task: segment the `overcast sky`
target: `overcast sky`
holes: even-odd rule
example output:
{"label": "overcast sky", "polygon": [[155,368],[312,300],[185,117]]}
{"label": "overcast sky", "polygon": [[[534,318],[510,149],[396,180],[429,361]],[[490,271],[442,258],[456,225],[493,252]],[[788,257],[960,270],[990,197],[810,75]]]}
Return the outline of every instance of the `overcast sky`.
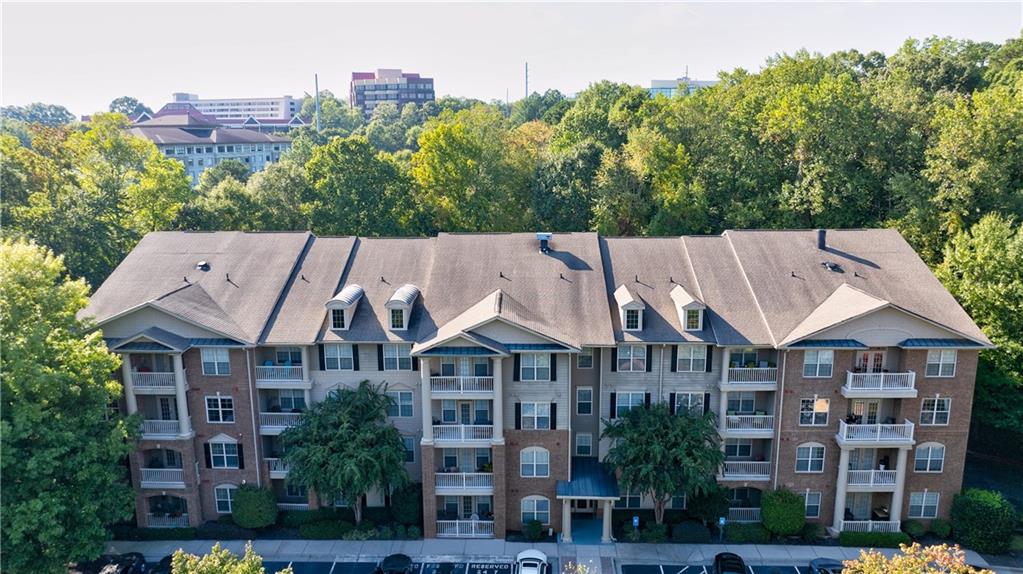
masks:
{"label": "overcast sky", "polygon": [[523,63],[529,62],[531,92],[554,88],[571,95],[601,78],[647,86],[651,80],[679,77],[688,65],[690,78],[705,79],[738,67],[756,71],[769,56],[802,48],[825,53],[848,48],[893,52],[907,37],[945,36],[997,42],[1019,35],[1023,22],[1023,2],[978,3],[699,3],[595,4],[573,3],[429,3],[395,4],[204,3],[18,4],[5,1],[2,8],[2,104],[60,103],[79,115],[105,109],[112,98],[132,94],[156,110],[180,90],[206,97],[238,97],[312,93],[314,72],[319,74],[321,88],[346,96],[351,71],[396,67],[434,77],[437,93],[489,99],[520,98],[523,93]]}

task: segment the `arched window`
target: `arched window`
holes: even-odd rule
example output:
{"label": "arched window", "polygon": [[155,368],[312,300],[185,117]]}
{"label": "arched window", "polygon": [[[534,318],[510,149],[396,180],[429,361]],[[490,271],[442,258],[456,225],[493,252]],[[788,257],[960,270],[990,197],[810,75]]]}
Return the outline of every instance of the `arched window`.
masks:
{"label": "arched window", "polygon": [[236,485],[230,484],[223,484],[215,487],[214,490],[217,512],[224,514],[233,512],[233,497],[237,488]]}
{"label": "arched window", "polygon": [[541,447],[531,447],[522,450],[520,453],[520,473],[521,477],[549,477],[550,473],[549,464],[549,451]]}
{"label": "arched window", "polygon": [[823,473],[825,450],[824,445],[817,443],[804,443],[797,446],[795,472],[800,473]]}
{"label": "arched window", "polygon": [[943,471],[943,463],[945,451],[945,447],[939,443],[930,442],[919,445],[915,450],[915,461],[914,468],[915,472],[928,473],[939,473]]}
{"label": "arched window", "polygon": [[550,500],[541,496],[530,496],[522,499],[521,504],[521,515],[522,523],[525,524],[531,521],[536,520],[545,525],[550,523]]}

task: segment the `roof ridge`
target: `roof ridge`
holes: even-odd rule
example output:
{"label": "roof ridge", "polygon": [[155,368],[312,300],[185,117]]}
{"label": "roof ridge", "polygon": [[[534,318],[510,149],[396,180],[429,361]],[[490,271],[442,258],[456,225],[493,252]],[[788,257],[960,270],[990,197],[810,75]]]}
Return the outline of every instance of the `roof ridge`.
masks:
{"label": "roof ridge", "polygon": [[757,309],[761,319],[770,338],[774,347],[778,348],[778,341],[768,321],[754,289],[753,289],[748,277],[744,266],[731,240],[726,231],[722,233],[728,244],[730,250],[737,264],[746,286]]}

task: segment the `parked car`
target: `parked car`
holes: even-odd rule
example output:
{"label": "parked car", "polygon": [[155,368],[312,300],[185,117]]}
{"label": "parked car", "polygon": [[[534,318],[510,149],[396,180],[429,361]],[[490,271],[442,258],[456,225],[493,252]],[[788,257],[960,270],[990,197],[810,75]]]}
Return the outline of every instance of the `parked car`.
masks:
{"label": "parked car", "polygon": [[133,552],[120,555],[104,555],[95,560],[79,564],[69,569],[69,574],[146,574],[146,561],[142,554]]}
{"label": "parked car", "polygon": [[150,565],[150,568],[147,574],[171,574],[171,564],[173,556],[171,555],[167,555],[161,559],[158,563]]}
{"label": "parked car", "polygon": [[379,562],[375,570],[375,574],[411,574],[413,563],[411,558],[403,554],[393,554],[386,557]]}
{"label": "parked car", "polygon": [[748,574],[748,570],[742,558],[738,554],[727,552],[716,554],[714,561],[714,574]]}
{"label": "parked car", "polygon": [[538,550],[530,549],[521,552],[517,555],[515,565],[515,572],[512,574],[547,574],[548,568],[548,562],[546,554]]}
{"label": "parked car", "polygon": [[818,558],[811,561],[809,565],[809,574],[841,574],[844,568],[842,562],[831,559],[823,558]]}

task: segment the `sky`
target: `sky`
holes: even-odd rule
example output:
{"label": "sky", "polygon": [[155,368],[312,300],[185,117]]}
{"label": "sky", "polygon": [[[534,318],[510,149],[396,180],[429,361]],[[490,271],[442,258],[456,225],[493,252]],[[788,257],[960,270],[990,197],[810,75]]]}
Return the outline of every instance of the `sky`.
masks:
{"label": "sky", "polygon": [[346,98],[351,72],[398,67],[434,78],[437,94],[492,99],[520,99],[524,92],[524,65],[529,62],[529,91],[556,89],[570,95],[601,79],[648,86],[651,79],[672,79],[688,73],[694,79],[710,79],[738,67],[757,71],[770,56],[805,49],[826,54],[840,49],[877,50],[891,54],[909,37],[947,36],[1000,43],[1019,34],[1023,24],[1023,1],[998,2],[696,3],[425,3],[154,3],[12,3],[2,3],[2,62],[0,98],[5,106],[39,101],[64,105],[77,115],[105,110],[112,99],[130,94],[157,110],[176,92],[191,92],[205,98],[301,95],[314,92],[313,75],[319,74],[320,86]]}

